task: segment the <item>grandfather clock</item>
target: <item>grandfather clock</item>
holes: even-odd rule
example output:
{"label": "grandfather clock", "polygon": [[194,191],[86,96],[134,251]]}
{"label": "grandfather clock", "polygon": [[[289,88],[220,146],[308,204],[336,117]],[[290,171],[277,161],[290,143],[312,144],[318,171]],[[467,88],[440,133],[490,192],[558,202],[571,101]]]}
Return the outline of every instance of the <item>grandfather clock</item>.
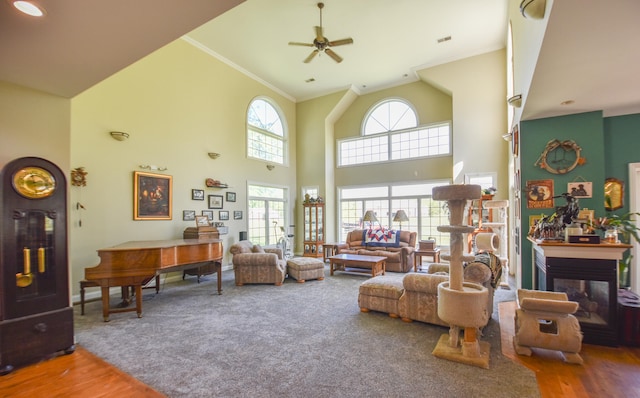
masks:
{"label": "grandfather clock", "polygon": [[0,197],[1,212],[0,227],[0,283],[2,287],[0,294],[0,376],[9,373],[16,367],[39,361],[59,351],[70,353],[74,351],[73,322],[73,310],[70,304],[68,277],[67,234],[67,193],[65,176],[55,164],[41,158],[28,157],[17,159],[7,164],[1,174],[2,191]]}

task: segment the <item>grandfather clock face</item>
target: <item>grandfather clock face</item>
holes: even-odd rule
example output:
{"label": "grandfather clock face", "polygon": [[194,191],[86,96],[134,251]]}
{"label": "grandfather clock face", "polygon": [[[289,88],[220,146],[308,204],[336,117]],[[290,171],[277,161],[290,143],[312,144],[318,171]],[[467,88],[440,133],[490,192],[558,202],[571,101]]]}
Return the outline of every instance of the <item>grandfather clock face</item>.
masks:
{"label": "grandfather clock face", "polygon": [[41,167],[27,166],[15,172],[12,179],[13,188],[22,196],[29,199],[45,198],[53,194],[56,188],[56,181],[53,175],[47,170]]}

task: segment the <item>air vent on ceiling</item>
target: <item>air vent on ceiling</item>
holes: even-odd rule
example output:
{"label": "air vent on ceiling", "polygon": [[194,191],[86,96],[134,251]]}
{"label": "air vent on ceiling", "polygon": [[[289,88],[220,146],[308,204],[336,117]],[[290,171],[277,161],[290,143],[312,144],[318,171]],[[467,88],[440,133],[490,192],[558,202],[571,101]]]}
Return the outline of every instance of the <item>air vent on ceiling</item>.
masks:
{"label": "air vent on ceiling", "polygon": [[451,39],[451,36],[447,36],[445,37],[440,38],[436,41],[439,43],[442,43],[448,41],[452,40]]}

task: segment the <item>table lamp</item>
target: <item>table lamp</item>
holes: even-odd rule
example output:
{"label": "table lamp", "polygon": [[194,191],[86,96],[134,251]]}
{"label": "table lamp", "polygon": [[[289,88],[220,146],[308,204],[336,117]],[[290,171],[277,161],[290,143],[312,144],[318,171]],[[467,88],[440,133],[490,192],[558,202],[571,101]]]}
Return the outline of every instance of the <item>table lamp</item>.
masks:
{"label": "table lamp", "polygon": [[369,229],[372,229],[373,224],[378,221],[377,217],[375,215],[374,211],[370,210],[367,210],[363,218],[363,223],[365,222],[369,222]]}
{"label": "table lamp", "polygon": [[395,222],[399,222],[400,225],[399,230],[401,230],[402,224],[402,222],[407,222],[410,220],[409,219],[405,211],[403,210],[398,210],[395,215],[393,221]]}

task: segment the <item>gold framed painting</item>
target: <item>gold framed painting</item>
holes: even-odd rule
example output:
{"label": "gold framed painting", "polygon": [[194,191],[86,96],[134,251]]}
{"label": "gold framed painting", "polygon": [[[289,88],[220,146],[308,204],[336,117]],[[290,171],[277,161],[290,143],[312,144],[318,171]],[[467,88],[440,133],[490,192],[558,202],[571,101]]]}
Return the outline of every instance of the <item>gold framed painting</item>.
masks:
{"label": "gold framed painting", "polygon": [[616,178],[607,178],[604,185],[605,203],[605,210],[610,211],[619,209],[623,207],[624,187],[624,182]]}
{"label": "gold framed painting", "polygon": [[134,174],[134,220],[172,220],[172,176],[136,171]]}

